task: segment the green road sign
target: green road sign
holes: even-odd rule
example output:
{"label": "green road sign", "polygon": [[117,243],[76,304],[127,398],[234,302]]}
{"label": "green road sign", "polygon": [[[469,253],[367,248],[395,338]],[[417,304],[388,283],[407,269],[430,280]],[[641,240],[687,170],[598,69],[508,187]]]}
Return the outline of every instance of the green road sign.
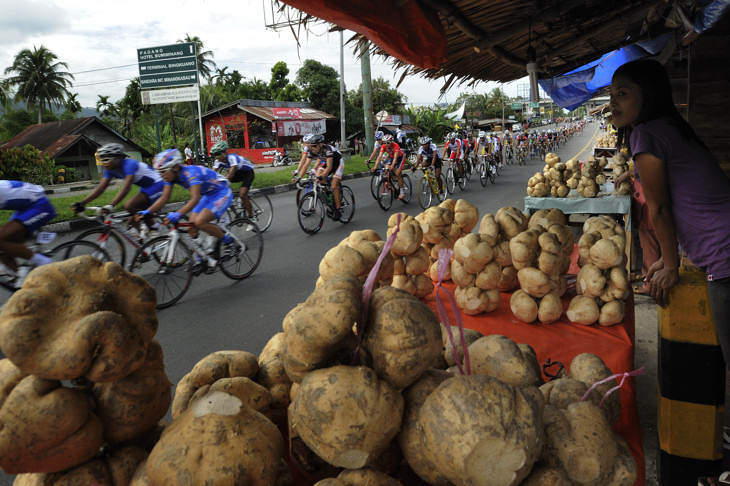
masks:
{"label": "green road sign", "polygon": [[539,108],[539,102],[530,102],[529,107],[532,108]]}
{"label": "green road sign", "polygon": [[511,103],[511,108],[514,109],[522,109],[522,103]]}
{"label": "green road sign", "polygon": [[182,43],[149,48],[137,49],[140,80],[140,86],[144,89],[164,87],[192,85],[198,83],[198,75],[196,51],[195,43]]}

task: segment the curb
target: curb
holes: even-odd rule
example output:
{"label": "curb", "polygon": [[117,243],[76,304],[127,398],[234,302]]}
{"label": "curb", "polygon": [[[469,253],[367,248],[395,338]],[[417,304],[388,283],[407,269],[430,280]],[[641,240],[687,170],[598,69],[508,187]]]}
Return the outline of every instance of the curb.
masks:
{"label": "curb", "polygon": [[[81,219],[76,219],[57,223],[53,223],[42,227],[42,231],[61,233],[66,233],[76,231],[81,231],[99,226],[99,222],[95,220]],[[265,187],[255,190],[267,194],[276,194],[298,189],[295,183],[289,183]],[[45,190],[47,194],[55,194],[83,190],[93,189],[94,186],[79,186],[77,187],[70,187],[50,189]],[[360,172],[362,173],[349,174],[343,175],[342,179],[346,180],[360,178],[369,176],[370,172]],[[183,202],[169,204],[164,207],[162,212],[171,212],[183,206]]]}

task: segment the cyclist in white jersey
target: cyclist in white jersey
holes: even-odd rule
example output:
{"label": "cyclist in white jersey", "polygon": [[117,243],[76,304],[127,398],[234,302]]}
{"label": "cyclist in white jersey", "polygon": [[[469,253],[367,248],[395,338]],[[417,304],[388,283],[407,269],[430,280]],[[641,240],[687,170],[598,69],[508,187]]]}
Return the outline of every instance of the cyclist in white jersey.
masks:
{"label": "cyclist in white jersey", "polygon": [[51,259],[26,247],[24,243],[26,239],[54,218],[56,214],[55,209],[46,196],[44,188],[41,186],[18,181],[0,180],[0,209],[13,210],[10,220],[0,228],[0,271],[8,275],[10,279],[14,278],[16,287],[21,286],[25,275],[17,275],[18,266],[15,258],[22,258],[30,261],[37,266],[51,263]]}
{"label": "cyclist in white jersey", "polygon": [[130,226],[137,226],[133,216],[139,211],[146,209],[161,196],[164,184],[160,175],[147,164],[133,159],[127,158],[122,145],[117,143],[111,143],[102,146],[97,150],[97,154],[105,170],[99,184],[85,197],[79,202],[72,204],[71,208],[76,212],[82,212],[87,204],[100,196],[108,187],[112,179],[122,179],[122,185],[118,192],[105,207],[109,212],[114,212],[115,208],[128,194],[133,184],[140,188],[139,192],[125,202],[124,207],[132,216],[129,221]]}
{"label": "cyclist in white jersey", "polygon": [[239,192],[239,196],[251,220],[256,222],[257,218],[254,216],[253,211],[248,195],[252,183],[254,179],[254,164],[249,160],[236,154],[232,154],[226,153],[229,147],[227,141],[220,141],[213,145],[210,152],[215,161],[212,170],[219,171],[224,168],[229,169],[226,177],[230,183],[242,182]]}

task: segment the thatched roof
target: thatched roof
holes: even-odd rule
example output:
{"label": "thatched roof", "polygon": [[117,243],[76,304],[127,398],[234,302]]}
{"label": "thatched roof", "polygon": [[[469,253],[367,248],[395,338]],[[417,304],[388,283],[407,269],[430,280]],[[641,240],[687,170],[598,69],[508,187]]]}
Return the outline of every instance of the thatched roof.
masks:
{"label": "thatched roof", "polygon": [[[508,82],[525,77],[529,46],[534,47],[535,59],[540,65],[540,78],[557,76],[580,67],[615,49],[669,32],[676,32],[678,41],[672,47],[687,41],[686,34],[691,31],[691,21],[700,9],[698,0],[669,1],[665,0],[505,0],[386,0],[365,2],[354,0],[336,2],[327,0],[272,0],[282,2],[308,12],[299,19],[309,21],[317,17],[360,33],[361,40],[367,38],[376,43],[375,53],[390,57],[404,75],[419,75],[426,78],[445,80],[443,91],[455,84],[472,84],[482,81]],[[445,34],[431,46],[423,46],[424,50],[438,51],[445,41],[445,60],[433,63],[403,51],[402,44],[412,42],[411,50],[416,52],[424,37],[435,36],[429,22]],[[420,26],[430,30],[410,38],[404,37],[389,42],[388,38],[373,38],[379,27],[373,25],[368,11],[381,13],[386,24],[380,29],[400,33],[397,23],[402,22],[402,31],[410,33]]]}

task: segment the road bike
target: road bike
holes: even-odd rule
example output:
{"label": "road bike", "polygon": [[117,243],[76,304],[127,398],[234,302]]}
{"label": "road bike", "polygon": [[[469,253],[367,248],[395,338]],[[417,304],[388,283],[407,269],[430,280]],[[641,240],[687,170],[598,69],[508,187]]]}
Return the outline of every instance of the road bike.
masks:
{"label": "road bike", "polygon": [[491,183],[495,183],[496,168],[498,165],[494,160],[496,157],[492,154],[484,154],[479,157],[481,158],[478,169],[481,185],[485,188],[488,179]]}
{"label": "road bike", "polygon": [[466,183],[466,179],[464,176],[460,176],[458,171],[453,168],[455,167],[458,169],[458,163],[450,163],[448,168],[446,172],[447,190],[449,194],[454,194],[457,184],[461,190],[464,190]]}
{"label": "road bike", "polygon": [[[372,197],[377,201],[378,197],[377,188],[379,184],[383,177],[383,169],[382,171],[383,164],[381,163],[380,167],[378,167],[374,170],[371,171],[373,175],[371,177],[370,186]],[[366,165],[370,169],[372,162],[367,160]]]}
{"label": "road bike", "polygon": [[253,214],[249,215],[240,197],[235,197],[233,201],[227,210],[229,218],[232,221],[241,218],[247,218],[253,220],[257,225],[262,233],[266,231],[271,225],[273,218],[273,206],[270,199],[266,193],[260,190],[248,192],[248,198],[252,207]]}
{"label": "road bike", "polygon": [[522,145],[517,148],[516,155],[516,159],[519,165],[521,166],[525,164],[526,154],[525,149]]}
{"label": "road bike", "polygon": [[[113,260],[107,252],[98,245],[90,241],[72,240],[61,243],[50,249],[45,249],[44,246],[52,242],[56,237],[58,233],[48,232],[37,232],[35,243],[29,247],[32,251],[40,253],[50,258],[55,262],[59,262],[82,255],[89,255],[103,262],[112,262]],[[9,291],[14,292],[20,288],[17,284],[15,275],[0,275],[0,286]],[[17,274],[22,275],[26,275],[37,266],[29,261],[22,261],[18,266]]]}
{"label": "road bike", "polygon": [[[139,230],[128,226],[129,214],[125,212],[119,213],[113,213],[100,206],[86,206],[84,211],[79,214],[86,220],[97,220],[102,226],[87,230],[78,235],[74,240],[88,241],[97,244],[108,253],[111,259],[124,267],[127,260],[127,245],[132,248],[131,253],[140,247],[151,234],[156,232],[156,228],[150,228],[144,219],[139,222]],[[156,218],[155,224],[160,228],[162,223],[161,218]],[[93,212],[92,216],[86,213]]]}
{"label": "road bike", "polygon": [[[303,179],[297,183],[306,188],[311,184],[311,190],[303,194],[297,206],[297,215],[300,227],[307,234],[316,234],[322,227],[325,216],[332,218],[335,210],[334,195],[331,190],[331,180],[329,176],[325,182],[321,182],[311,179]],[[340,185],[341,194],[340,223],[347,224],[352,220],[355,210],[355,201],[354,194],[348,186]]]}
{"label": "road bike", "polygon": [[217,239],[207,236],[192,237],[189,233],[183,232],[180,228],[189,228],[194,223],[184,222],[171,223],[167,225],[169,233],[152,238],[137,249],[129,265],[129,271],[143,277],[155,288],[157,296],[157,309],[162,309],[170,306],[179,301],[189,288],[192,278],[203,273],[213,273],[218,269],[229,278],[236,280],[242,280],[253,274],[261,261],[264,245],[263,236],[254,222],[245,218],[238,218],[228,224],[225,215],[216,224],[234,241],[227,245]]}
{"label": "road bike", "polygon": [[506,164],[510,165],[514,163],[514,151],[512,146],[510,145],[505,145],[504,159]]}
{"label": "road bike", "polygon": [[463,170],[466,180],[469,180],[473,172],[476,172],[477,168],[476,155],[473,150],[469,154],[462,162]]}
{"label": "road bike", "polygon": [[400,197],[401,189],[398,179],[394,171],[383,167],[382,172],[382,177],[378,184],[376,191],[377,197],[376,199],[381,209],[385,211],[389,210],[392,205],[394,199],[399,199],[405,204],[410,203],[412,192],[412,184],[408,174],[402,173],[401,175],[403,183],[403,198]]}
{"label": "road bike", "polygon": [[439,182],[430,167],[423,167],[423,175],[420,179],[418,185],[418,198],[420,206],[425,210],[430,206],[434,197],[440,202],[443,202],[446,198],[447,189],[446,188],[446,178],[442,172],[439,177],[441,185],[439,190]]}

